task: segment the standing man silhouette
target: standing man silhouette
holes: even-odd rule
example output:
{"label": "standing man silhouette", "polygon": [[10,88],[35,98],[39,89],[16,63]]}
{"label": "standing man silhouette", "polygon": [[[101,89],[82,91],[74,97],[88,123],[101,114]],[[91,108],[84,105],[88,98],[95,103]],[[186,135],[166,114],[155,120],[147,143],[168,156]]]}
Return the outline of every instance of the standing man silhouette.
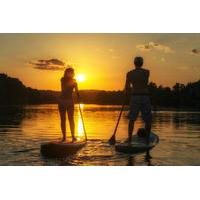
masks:
{"label": "standing man silhouette", "polygon": [[136,120],[138,116],[139,112],[141,112],[142,118],[145,123],[145,128],[147,136],[147,144],[149,141],[149,135],[151,131],[152,117],[151,104],[149,95],[148,90],[148,85],[149,77],[150,73],[149,70],[142,68],[143,64],[143,58],[141,57],[135,57],[134,60],[135,69],[132,70],[127,73],[126,80],[125,90],[127,96],[130,96],[130,108],[129,115],[128,136],[128,141],[130,144],[132,137],[132,135],[134,127],[134,123]]}

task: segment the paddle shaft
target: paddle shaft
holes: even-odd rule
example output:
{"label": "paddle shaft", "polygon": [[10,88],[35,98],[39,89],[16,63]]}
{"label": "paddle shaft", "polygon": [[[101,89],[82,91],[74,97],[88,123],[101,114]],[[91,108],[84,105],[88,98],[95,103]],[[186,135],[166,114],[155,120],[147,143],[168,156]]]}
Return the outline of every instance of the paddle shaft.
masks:
{"label": "paddle shaft", "polygon": [[115,136],[117,131],[117,130],[121,117],[123,111],[126,103],[126,99],[124,99],[124,101],[121,107],[121,108],[118,118],[115,128],[113,134],[109,140],[108,141],[110,145],[114,145],[116,142]]}
{"label": "paddle shaft", "polygon": [[84,132],[85,138],[86,142],[87,140],[87,136],[84,122],[83,117],[83,116],[80,104],[80,97],[78,89],[77,90],[78,102],[80,114],[82,122]]}
{"label": "paddle shaft", "polygon": [[79,107],[81,119],[82,121],[83,127],[85,138],[86,142],[87,140],[87,136],[84,122],[81,108],[80,104],[79,102]]}
{"label": "paddle shaft", "polygon": [[114,130],[113,136],[115,136],[117,131],[118,126],[120,121],[123,110],[124,110],[125,102],[124,102],[121,108],[119,116]]}

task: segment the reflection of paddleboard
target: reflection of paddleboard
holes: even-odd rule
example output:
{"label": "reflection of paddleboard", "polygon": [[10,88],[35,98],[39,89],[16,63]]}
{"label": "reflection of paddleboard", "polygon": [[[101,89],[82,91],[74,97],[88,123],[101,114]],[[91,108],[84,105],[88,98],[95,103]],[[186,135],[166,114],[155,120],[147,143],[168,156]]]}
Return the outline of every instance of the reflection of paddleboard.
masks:
{"label": "reflection of paddleboard", "polygon": [[115,150],[119,152],[126,153],[141,153],[151,149],[155,147],[159,142],[159,138],[156,134],[152,133],[150,133],[150,142],[147,146],[145,139],[143,138],[138,137],[137,135],[133,135],[131,144],[130,144],[126,142],[117,143],[115,146]]}
{"label": "reflection of paddleboard", "polygon": [[75,143],[69,142],[60,142],[56,141],[54,142],[50,142],[41,144],[41,151],[42,155],[50,157],[60,157],[68,155],[74,154],[79,150],[86,145],[86,143],[85,141],[79,142],[73,142]]}

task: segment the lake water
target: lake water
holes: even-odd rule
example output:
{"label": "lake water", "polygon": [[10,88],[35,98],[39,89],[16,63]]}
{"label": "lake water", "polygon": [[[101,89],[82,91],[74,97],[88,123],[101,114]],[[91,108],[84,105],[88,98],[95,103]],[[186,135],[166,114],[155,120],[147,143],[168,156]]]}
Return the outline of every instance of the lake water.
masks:
{"label": "lake water", "polygon": [[[114,148],[106,142],[111,136],[119,114],[120,106],[85,105],[82,105],[83,114],[88,137],[88,142],[86,146],[75,155],[60,159],[48,159],[40,155],[40,144],[44,142],[56,140],[61,138],[59,114],[58,115],[57,105],[31,105],[29,106],[12,106],[0,108],[0,165],[98,165],[108,165],[112,166],[131,165],[164,165],[168,166],[193,165],[200,165],[200,112],[163,111],[154,112],[154,117],[152,131],[158,134],[160,138],[160,142],[151,152],[152,159],[146,159],[145,154],[128,155],[115,152]],[[117,140],[124,140],[127,136],[127,126],[128,122],[127,117],[128,112],[124,111],[123,115],[118,128],[117,135]],[[75,111],[76,133],[80,139],[84,137],[82,123],[77,105]],[[135,126],[135,130],[143,126],[142,120],[139,118]],[[69,130],[67,130],[68,136],[70,136]]]}

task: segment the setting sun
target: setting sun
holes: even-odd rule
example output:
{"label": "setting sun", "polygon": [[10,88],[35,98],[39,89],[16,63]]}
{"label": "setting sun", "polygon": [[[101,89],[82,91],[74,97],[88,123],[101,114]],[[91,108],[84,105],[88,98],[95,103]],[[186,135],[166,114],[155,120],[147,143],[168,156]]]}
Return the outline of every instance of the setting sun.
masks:
{"label": "setting sun", "polygon": [[76,80],[79,82],[84,82],[86,80],[86,76],[83,74],[79,74],[76,76]]}

